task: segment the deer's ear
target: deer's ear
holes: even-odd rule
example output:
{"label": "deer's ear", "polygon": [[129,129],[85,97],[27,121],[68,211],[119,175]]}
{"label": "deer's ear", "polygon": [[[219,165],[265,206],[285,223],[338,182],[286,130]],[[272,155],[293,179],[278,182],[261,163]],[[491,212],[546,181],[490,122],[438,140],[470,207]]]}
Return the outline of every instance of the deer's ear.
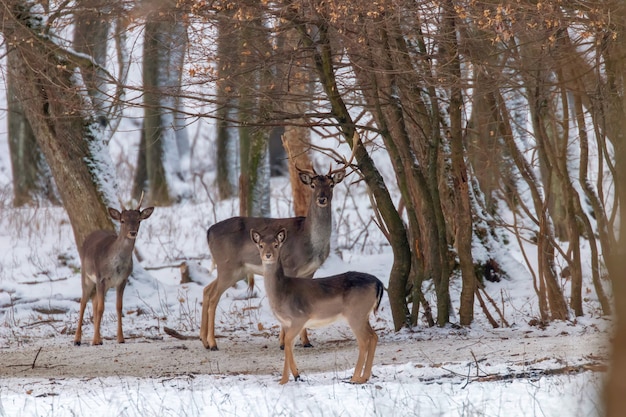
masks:
{"label": "deer's ear", "polygon": [[332,179],[334,184],[337,184],[341,182],[345,177],[345,170],[341,169],[343,170],[337,171],[337,172],[333,174]]}
{"label": "deer's ear", "polygon": [[303,172],[299,172],[298,174],[300,179],[303,184],[307,185],[311,185],[312,179],[311,175],[309,173]]}
{"label": "deer's ear", "polygon": [[121,213],[117,210],[109,207],[108,210],[110,216],[115,220],[120,221],[121,217]]}
{"label": "deer's ear", "polygon": [[254,243],[258,244],[260,240],[260,234],[253,229],[250,230],[250,235],[251,239]]}
{"label": "deer's ear", "polygon": [[148,207],[141,211],[140,216],[140,220],[144,220],[150,217],[152,214],[154,210],[154,207]]}
{"label": "deer's ear", "polygon": [[277,232],[276,237],[277,241],[282,244],[285,241],[286,237],[286,229],[283,228]]}

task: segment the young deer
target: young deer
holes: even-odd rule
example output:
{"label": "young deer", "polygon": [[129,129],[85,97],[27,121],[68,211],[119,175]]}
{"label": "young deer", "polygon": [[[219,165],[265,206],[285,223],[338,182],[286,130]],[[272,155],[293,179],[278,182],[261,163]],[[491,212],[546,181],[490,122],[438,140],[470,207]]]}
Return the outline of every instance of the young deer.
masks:
{"label": "young deer", "polygon": [[88,299],[91,298],[94,312],[94,330],[93,345],[102,345],[100,329],[104,308],[105,295],[110,288],[116,287],[117,303],[117,343],[124,343],[122,328],[122,307],[123,293],[133,266],[132,254],[140,224],[140,222],[150,217],[154,209],[150,207],[140,211],[143,198],[143,193],[137,208],[127,210],[122,207],[122,212],[112,208],[107,208],[110,216],[121,223],[119,236],[112,231],[98,230],[87,236],[80,251],[82,294],[80,305],[78,326],[76,332],[74,342],[77,346],[81,344],[83,316]]}
{"label": "young deer", "polygon": [[370,377],[378,337],[369,322],[370,313],[377,311],[382,297],[384,288],[382,282],[373,275],[352,271],[330,277],[311,279],[294,278],[286,275],[283,269],[280,254],[287,236],[286,228],[282,228],[275,234],[264,232],[263,235],[254,229],[250,231],[251,240],[256,244],[264,269],[264,277],[265,287],[272,311],[281,324],[285,332],[285,356],[283,372],[280,384],[288,383],[290,370],[297,382],[300,378],[293,354],[293,342],[298,333],[305,327],[325,326],[341,318],[346,320],[358,341],[359,353],[351,383],[365,383]]}
{"label": "young deer", "polygon": [[[218,350],[215,337],[215,319],[216,309],[221,295],[238,281],[253,274],[262,275],[263,269],[255,245],[249,240],[249,232],[252,228],[262,231],[283,227],[293,236],[288,247],[284,249],[281,258],[284,269],[291,276],[302,278],[311,278],[328,256],[330,251],[330,239],[332,227],[332,213],[331,206],[334,186],[342,181],[346,174],[346,169],[354,158],[358,136],[355,132],[352,156],[347,162],[344,158],[344,166],[335,170],[330,169],[328,174],[318,174],[313,171],[306,171],[298,169],[300,181],[311,188],[312,194],[307,216],[280,219],[247,217],[233,217],[214,224],[207,230],[207,240],[214,264],[217,269],[217,278],[204,288],[201,317],[200,338],[205,348],[212,350]],[[305,328],[300,336],[305,347],[311,347]],[[283,332],[281,332],[280,347],[284,347]]]}

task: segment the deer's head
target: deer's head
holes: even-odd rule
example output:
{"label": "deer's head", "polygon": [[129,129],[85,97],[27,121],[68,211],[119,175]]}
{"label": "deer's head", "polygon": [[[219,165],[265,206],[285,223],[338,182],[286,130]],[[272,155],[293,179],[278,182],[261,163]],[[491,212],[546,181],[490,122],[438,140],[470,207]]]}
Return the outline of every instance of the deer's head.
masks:
{"label": "deer's head", "polygon": [[345,175],[345,167],[334,171],[330,170],[328,174],[317,174],[314,170],[310,171],[306,171],[298,169],[298,174],[302,183],[310,187],[313,192],[312,200],[321,208],[328,206],[331,202],[333,194],[333,187],[344,179]]}
{"label": "deer's head", "polygon": [[268,235],[262,236],[260,233],[253,229],[250,230],[250,237],[257,247],[263,264],[273,264],[277,262],[279,258],[279,252],[282,245],[286,238],[286,228],[281,228],[274,236]]}
{"label": "deer's head", "polygon": [[115,220],[119,221],[121,225],[120,230],[120,236],[124,236],[129,239],[135,239],[138,233],[140,222],[150,217],[154,210],[154,207],[149,207],[142,210],[140,209],[143,198],[143,193],[136,209],[125,209],[122,205],[122,210],[121,212],[113,208],[108,208],[109,215]]}

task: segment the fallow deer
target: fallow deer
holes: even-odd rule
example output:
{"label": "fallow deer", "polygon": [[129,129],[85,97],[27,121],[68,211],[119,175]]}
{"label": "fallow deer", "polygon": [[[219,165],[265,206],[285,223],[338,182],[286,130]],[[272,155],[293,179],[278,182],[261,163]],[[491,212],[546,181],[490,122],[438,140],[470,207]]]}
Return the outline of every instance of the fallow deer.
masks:
{"label": "fallow deer", "polygon": [[284,227],[274,233],[267,230],[262,233],[252,229],[250,235],[258,250],[264,269],[264,284],[272,311],[281,324],[285,332],[285,356],[281,384],[288,383],[290,370],[297,382],[300,378],[293,354],[294,339],[305,326],[312,327],[327,325],[341,318],[346,320],[357,339],[359,352],[354,372],[350,382],[359,384],[364,383],[370,378],[378,337],[369,322],[370,312],[376,312],[380,304],[384,289],[382,282],[374,276],[366,273],[352,271],[324,278],[307,279],[295,278],[286,275],[282,264],[281,251],[289,246],[284,246],[288,233]]}
{"label": "fallow deer", "polygon": [[[289,275],[301,278],[312,278],[316,270],[323,264],[330,252],[330,239],[332,228],[332,212],[331,207],[334,186],[340,183],[346,175],[346,169],[354,158],[358,136],[355,132],[353,150],[350,160],[343,160],[343,166],[324,174],[298,169],[299,180],[311,188],[312,194],[307,217],[280,218],[234,217],[219,222],[211,226],[207,232],[207,239],[213,262],[217,270],[217,278],[204,288],[201,317],[200,338],[205,348],[218,351],[215,335],[215,316],[218,303],[223,293],[237,282],[253,274],[262,275],[263,269],[255,246],[249,239],[250,229],[254,228],[259,231],[274,230],[278,227],[284,227],[292,237],[288,246],[281,255],[283,267]],[[308,347],[312,345],[304,328],[301,335],[303,346]],[[281,331],[280,348],[284,346],[284,333]]]}
{"label": "fallow deer", "polygon": [[142,221],[150,217],[155,208],[151,207],[140,210],[143,199],[143,193],[137,208],[126,210],[123,206],[121,212],[113,208],[108,208],[109,216],[121,223],[119,234],[106,230],[97,230],[87,236],[80,250],[82,294],[80,305],[78,324],[74,340],[75,345],[81,345],[83,317],[87,302],[91,297],[94,314],[94,333],[92,345],[102,345],[102,339],[100,330],[104,309],[105,295],[110,288],[116,287],[117,331],[117,343],[125,343],[122,328],[122,309],[123,293],[129,276],[133,268],[132,255],[141,220]]}

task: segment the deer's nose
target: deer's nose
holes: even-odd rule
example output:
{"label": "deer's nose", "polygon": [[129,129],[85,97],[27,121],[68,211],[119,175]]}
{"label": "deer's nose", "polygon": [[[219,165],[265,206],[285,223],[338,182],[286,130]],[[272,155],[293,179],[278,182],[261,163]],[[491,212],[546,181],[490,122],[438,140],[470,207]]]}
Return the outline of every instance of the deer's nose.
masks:
{"label": "deer's nose", "polygon": [[273,256],[269,253],[266,253],[265,256],[266,259],[271,259],[272,257]]}
{"label": "deer's nose", "polygon": [[319,197],[317,201],[318,201],[318,205],[324,207],[322,206],[326,206],[328,202],[328,198],[326,197]]}
{"label": "deer's nose", "polygon": [[136,238],[137,234],[137,231],[129,231],[128,236],[131,238]]}

